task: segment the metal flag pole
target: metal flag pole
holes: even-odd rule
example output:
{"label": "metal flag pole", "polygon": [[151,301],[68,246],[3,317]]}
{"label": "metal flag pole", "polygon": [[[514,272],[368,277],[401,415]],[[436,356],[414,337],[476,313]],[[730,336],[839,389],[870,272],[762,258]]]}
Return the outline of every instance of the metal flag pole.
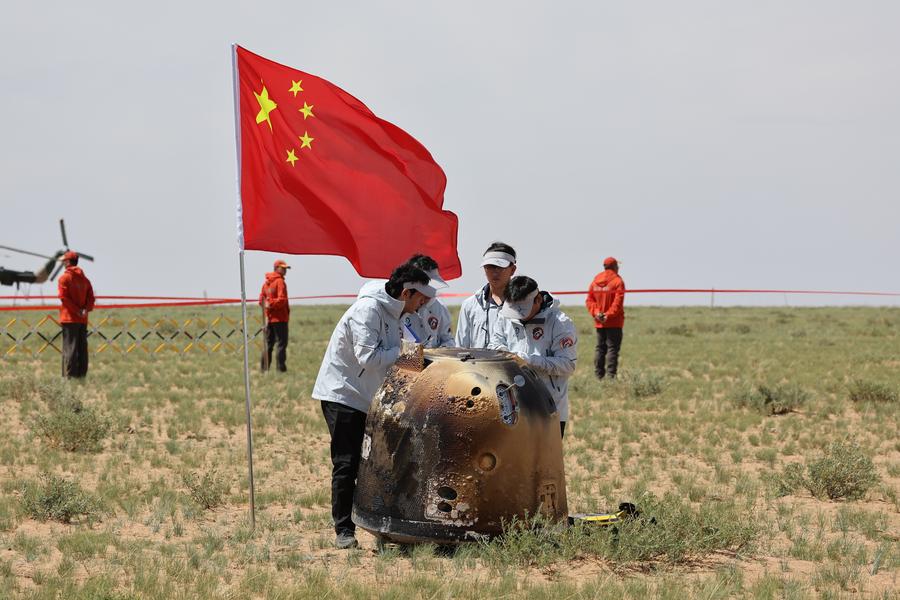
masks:
{"label": "metal flag pole", "polygon": [[249,344],[247,328],[246,289],[245,280],[244,247],[241,193],[241,158],[239,81],[237,63],[237,44],[232,44],[231,49],[235,129],[236,155],[236,187],[238,236],[241,288],[242,328],[243,332],[243,361],[245,396],[246,429],[248,464],[248,478],[250,497],[250,515],[251,531],[255,531],[255,490],[253,470],[253,452],[249,361]]}
{"label": "metal flag pole", "polygon": [[245,407],[247,432],[248,472],[250,496],[250,509],[251,531],[255,530],[255,491],[253,469],[253,453],[251,407],[250,379],[249,370],[249,346],[247,326],[246,290],[245,281],[244,250],[240,250],[241,299],[243,339],[243,359],[245,394]]}

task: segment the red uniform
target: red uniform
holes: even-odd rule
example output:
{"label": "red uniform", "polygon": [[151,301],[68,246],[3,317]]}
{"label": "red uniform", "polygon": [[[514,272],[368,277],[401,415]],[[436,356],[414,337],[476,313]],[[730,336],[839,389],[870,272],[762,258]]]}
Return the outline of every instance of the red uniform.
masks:
{"label": "red uniform", "polygon": [[266,318],[269,323],[288,323],[290,310],[286,285],[284,278],[279,272],[270,272],[265,275],[265,282],[262,287],[259,299],[259,304],[266,307]]}
{"label": "red uniform", "polygon": [[60,277],[58,281],[58,296],[61,300],[60,315],[60,323],[75,323],[86,324],[88,320],[88,312],[93,311],[95,299],[91,283],[78,266],[67,266],[64,273]]}
{"label": "red uniform", "polygon": [[607,317],[603,323],[595,319],[595,328],[622,328],[625,323],[624,305],[625,283],[614,269],[606,269],[597,275],[591,283],[585,303],[590,314],[594,317],[601,312]]}

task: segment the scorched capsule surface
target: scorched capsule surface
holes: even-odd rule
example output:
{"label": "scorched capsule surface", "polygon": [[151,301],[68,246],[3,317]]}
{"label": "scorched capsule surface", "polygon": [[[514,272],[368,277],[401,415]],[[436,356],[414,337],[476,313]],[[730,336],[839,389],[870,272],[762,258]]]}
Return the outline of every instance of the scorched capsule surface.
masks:
{"label": "scorched capsule surface", "polygon": [[425,351],[425,366],[419,371],[394,367],[374,399],[367,418],[353,511],[353,522],[384,540],[406,543],[415,542],[450,543],[500,534],[503,521],[539,514],[559,521],[568,517],[559,418],[552,398],[535,373],[509,353],[485,350],[444,348]]}

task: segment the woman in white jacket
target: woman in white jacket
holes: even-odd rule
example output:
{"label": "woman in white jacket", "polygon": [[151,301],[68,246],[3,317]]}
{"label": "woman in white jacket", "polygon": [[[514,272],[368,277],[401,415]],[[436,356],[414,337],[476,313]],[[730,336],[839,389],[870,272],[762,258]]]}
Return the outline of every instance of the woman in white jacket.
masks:
{"label": "woman in white jacket", "polygon": [[421,269],[405,264],[397,268],[386,283],[375,286],[365,285],[359,297],[344,314],[336,326],[328,345],[311,396],[319,401],[331,435],[332,483],[332,512],[336,535],[336,546],[343,549],[356,547],[355,528],[351,518],[352,505],[367,413],[373,397],[383,382],[389,369],[400,358],[403,344],[399,319],[406,313],[413,313],[435,296],[435,290],[429,285],[430,277]]}
{"label": "woman in white jacket", "polygon": [[561,435],[564,435],[565,425],[569,417],[568,380],[575,370],[577,358],[577,332],[573,321],[559,309],[559,302],[548,293],[540,290],[535,280],[525,276],[517,276],[512,279],[507,287],[506,296],[489,348],[509,351],[518,355],[521,360],[534,370],[553,397],[559,414]]}

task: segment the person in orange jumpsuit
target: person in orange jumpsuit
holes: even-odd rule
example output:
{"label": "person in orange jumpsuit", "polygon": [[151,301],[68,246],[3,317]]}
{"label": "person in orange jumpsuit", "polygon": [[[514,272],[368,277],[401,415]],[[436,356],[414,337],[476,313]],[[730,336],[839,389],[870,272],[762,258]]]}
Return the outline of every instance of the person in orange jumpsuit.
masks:
{"label": "person in orange jumpsuit", "polygon": [[261,369],[266,372],[270,367],[274,347],[277,345],[276,359],[277,371],[286,372],[286,352],[288,341],[288,326],[290,314],[290,309],[285,279],[286,271],[291,267],[284,261],[280,259],[275,261],[272,272],[266,274],[259,298],[259,303],[264,309],[266,321],[266,326],[264,330],[265,345],[261,361]]}
{"label": "person in orange jumpsuit", "polygon": [[595,356],[595,374],[599,380],[607,376],[611,379],[616,378],[619,354],[623,337],[623,327],[625,318],[624,307],[625,283],[619,275],[619,263],[615,257],[607,257],[603,262],[604,270],[595,277],[590,285],[586,301],[587,308],[594,320],[597,336]]}
{"label": "person in orange jumpsuit", "polygon": [[62,375],[67,378],[84,378],[88,370],[88,357],[87,334],[88,313],[94,309],[95,299],[91,283],[78,265],[78,253],[68,250],[60,259],[66,266],[65,271],[58,280],[58,296],[61,301],[60,312],[60,322],[63,340],[62,363]]}

